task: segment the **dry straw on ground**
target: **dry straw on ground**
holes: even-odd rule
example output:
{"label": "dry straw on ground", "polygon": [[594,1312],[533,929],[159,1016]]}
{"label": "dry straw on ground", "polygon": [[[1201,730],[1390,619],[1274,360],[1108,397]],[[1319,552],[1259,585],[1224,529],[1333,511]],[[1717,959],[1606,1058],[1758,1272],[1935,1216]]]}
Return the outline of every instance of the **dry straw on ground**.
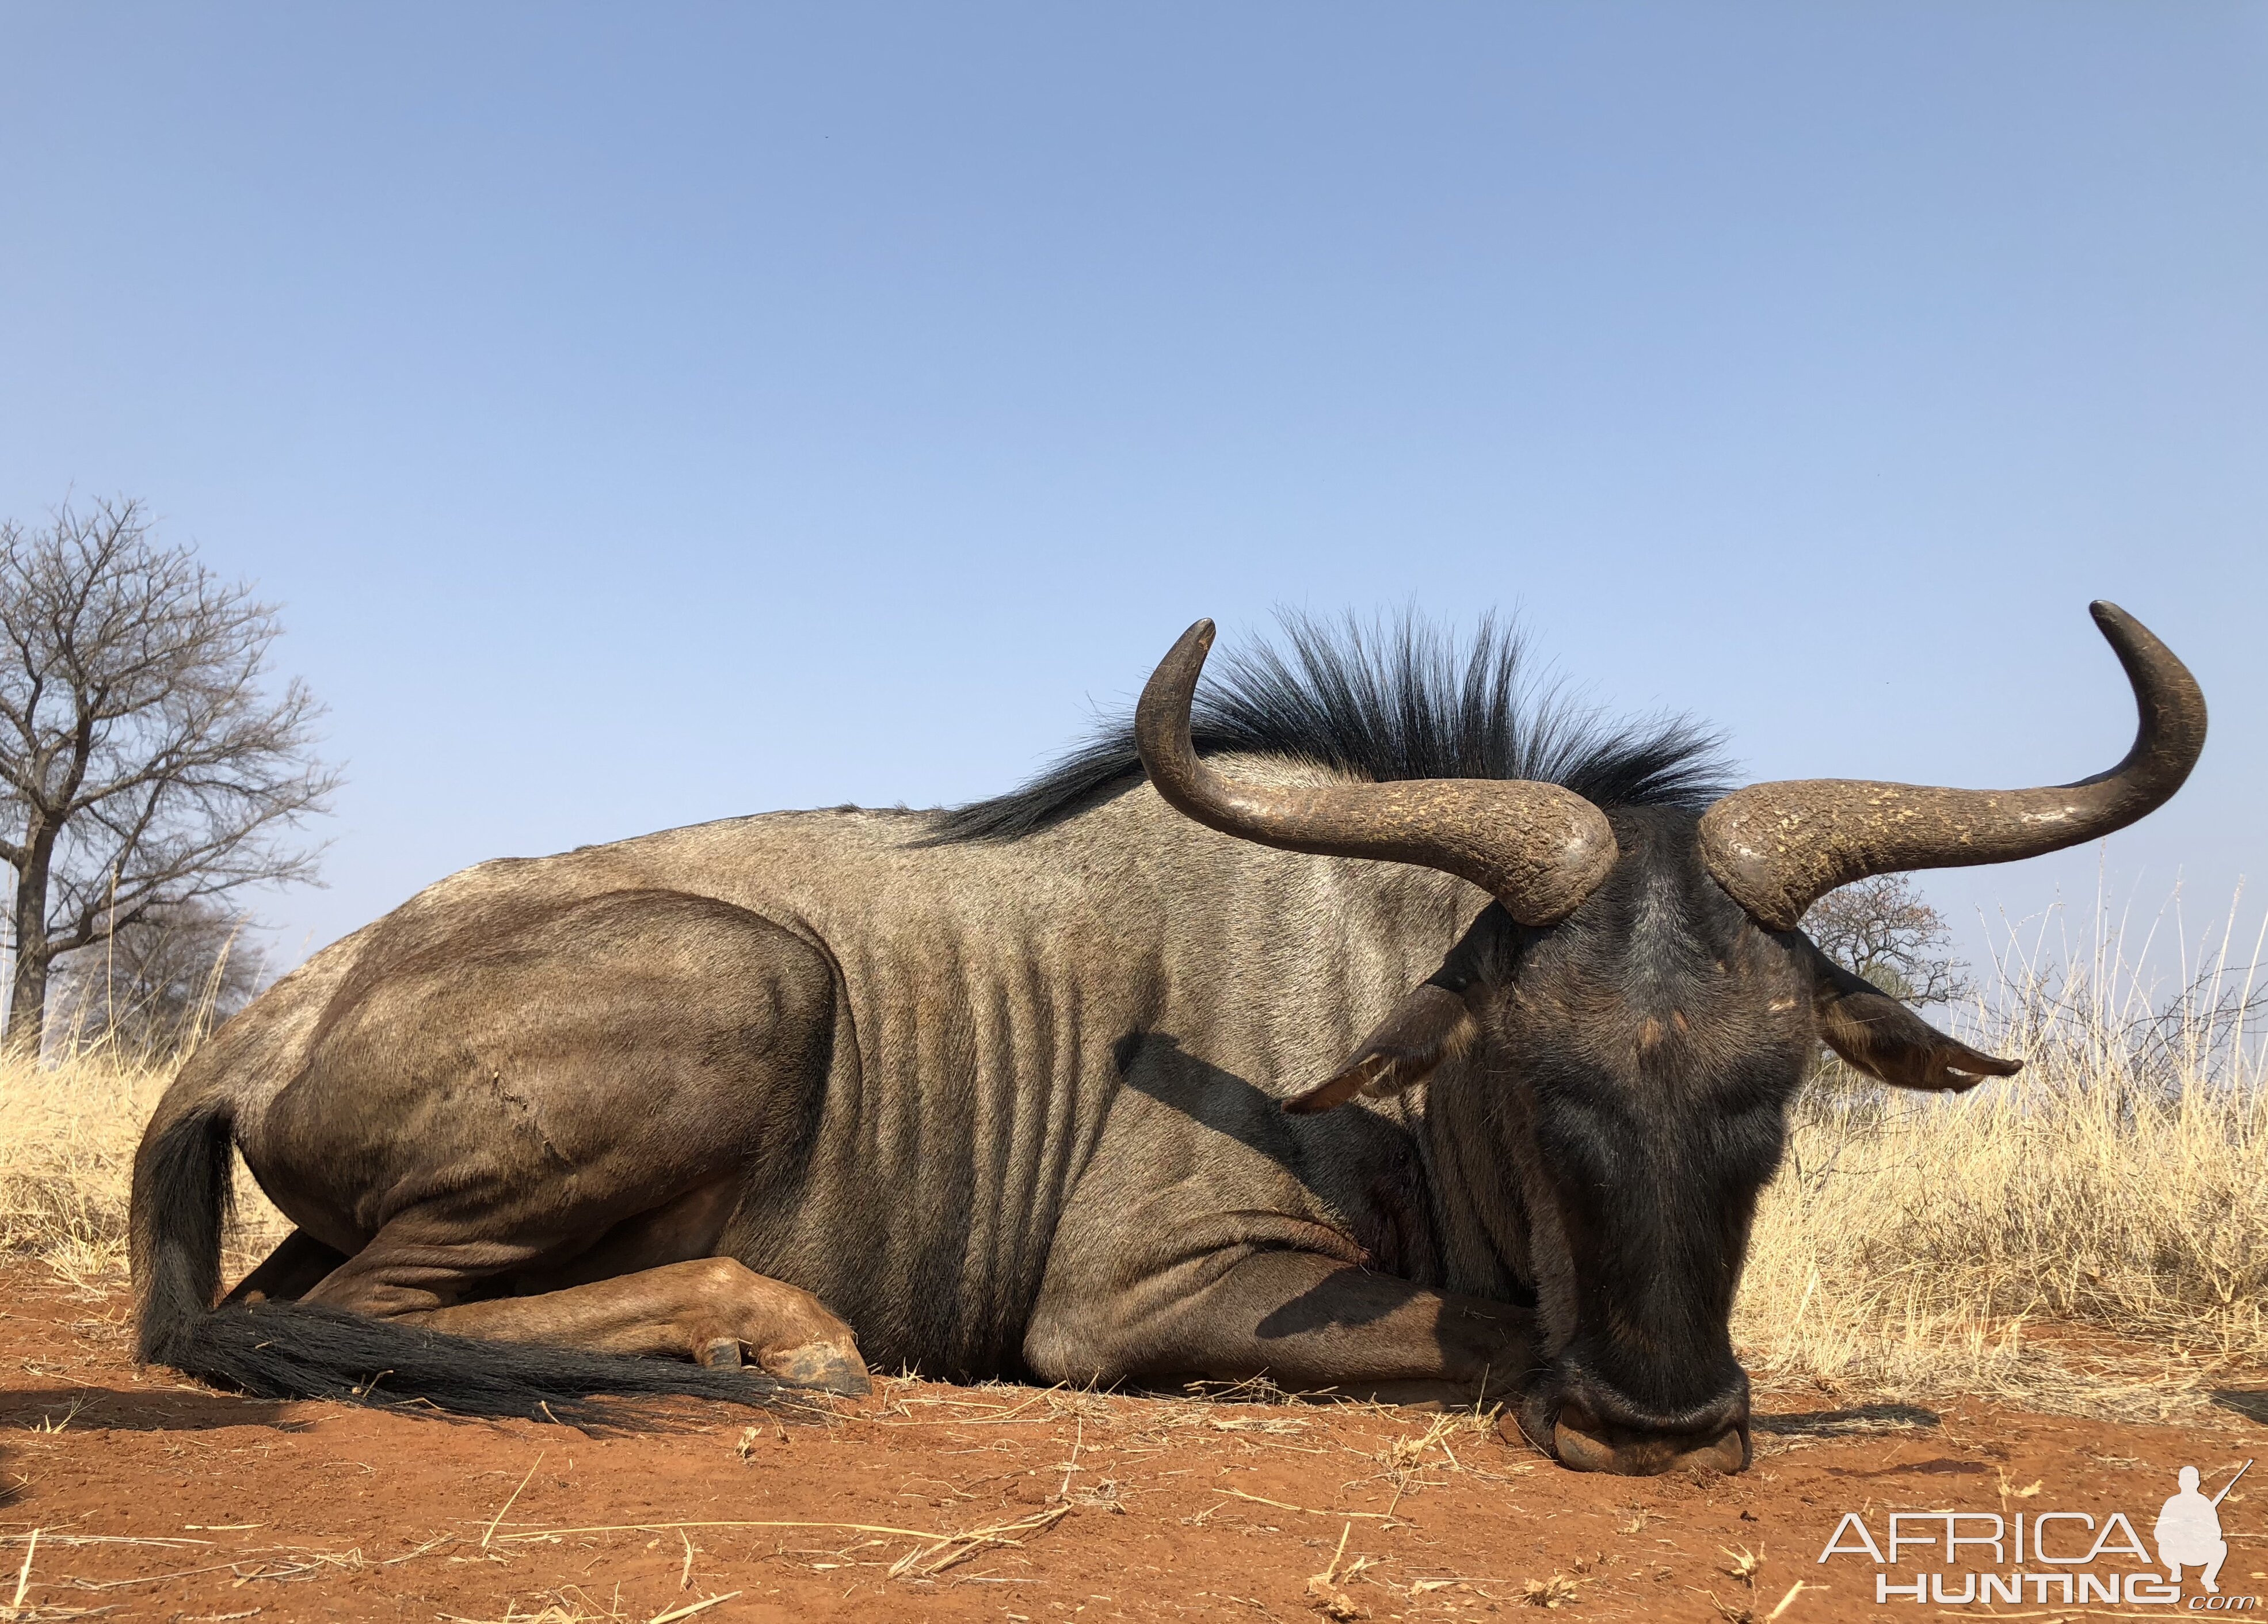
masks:
{"label": "dry straw on ground", "polygon": [[[2257,1036],[2244,1025],[2264,996],[2224,945],[2200,973],[2176,973],[2170,993],[2153,996],[2108,937],[2051,958],[2009,954],[1995,983],[1957,1021],[1968,1037],[2027,1062],[2023,1074],[1955,1099],[1889,1094],[1822,1073],[1800,1103],[1787,1162],[1761,1208],[1734,1331],[1759,1382],[1918,1398],[1979,1392],[2058,1407],[2182,1409],[2226,1370],[2268,1364],[2268,1093]],[[95,1045],[44,1063],[0,1059],[0,1250],[36,1257],[75,1282],[110,1286],[123,1280],[128,1189],[134,1144],[171,1067]],[[245,1178],[232,1267],[246,1268],[284,1232],[278,1216]]]}

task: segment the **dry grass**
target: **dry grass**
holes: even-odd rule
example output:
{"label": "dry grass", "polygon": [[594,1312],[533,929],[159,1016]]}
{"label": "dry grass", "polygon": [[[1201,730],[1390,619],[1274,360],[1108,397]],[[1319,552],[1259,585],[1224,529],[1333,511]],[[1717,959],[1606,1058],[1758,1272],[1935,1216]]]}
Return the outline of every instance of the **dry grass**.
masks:
{"label": "dry grass", "polygon": [[[1786,1165],[1761,1210],[1734,1332],[1759,1381],[1920,1398],[1976,1392],[2075,1408],[2186,1407],[2220,1370],[2268,1364],[2268,1066],[2245,1022],[2264,998],[2222,946],[2199,973],[2183,965],[2170,993],[2152,996],[2108,932],[2074,951],[2006,954],[1994,985],[1955,1023],[1980,1045],[2026,1061],[2022,1075],[1960,1097],[1897,1095],[1821,1081],[1804,1099]],[[173,1068],[99,1046],[42,1064],[0,1058],[0,1250],[34,1256],[83,1286],[116,1285],[123,1277],[130,1163],[136,1139]],[[239,1227],[229,1262],[246,1268],[285,1232],[280,1215],[240,1176]],[[1042,1412],[997,1417],[1015,1425],[1096,1408],[1094,1394],[1048,1393]]]}
{"label": "dry grass", "polygon": [[1761,1378],[1808,1378],[1832,1393],[1843,1382],[1904,1397],[1983,1392],[2086,1411],[2113,1403],[2130,1416],[2138,1400],[2171,1412],[2190,1406],[2216,1371],[2268,1363],[2268,1092],[2257,1030],[2260,992],[2223,943],[2200,971],[2184,964],[2172,991],[2153,995],[2106,930],[2076,952],[2004,954],[1993,984],[1955,1022],[1972,1042],[2026,1062],[2023,1073],[1961,1096],[1896,1095],[1822,1074],[1803,1100],[1787,1164],[1761,1209],[1734,1331]]}
{"label": "dry grass", "polygon": [[[43,1062],[0,1056],[0,1251],[39,1257],[67,1279],[85,1286],[116,1284],[125,1275],[131,1164],[140,1132],[173,1071],[172,1063],[123,1057],[107,1047],[95,1047]],[[289,1227],[239,1169],[239,1222],[229,1261],[242,1268],[280,1239]]]}

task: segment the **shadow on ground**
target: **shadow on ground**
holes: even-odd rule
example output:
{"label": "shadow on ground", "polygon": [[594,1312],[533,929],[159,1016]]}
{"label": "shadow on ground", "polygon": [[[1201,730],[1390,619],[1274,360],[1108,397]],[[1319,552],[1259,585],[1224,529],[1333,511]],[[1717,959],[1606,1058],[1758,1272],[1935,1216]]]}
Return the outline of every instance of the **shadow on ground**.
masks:
{"label": "shadow on ground", "polygon": [[1940,1415],[1930,1409],[1906,1404],[1885,1402],[1830,1410],[1752,1415],[1751,1430],[1782,1437],[1834,1437],[1896,1429],[1935,1428],[1940,1422]]}
{"label": "shadow on ground", "polygon": [[2231,1389],[2215,1391],[2211,1394],[2212,1403],[2259,1424],[2268,1425],[2268,1389]]}
{"label": "shadow on ground", "polygon": [[255,1425],[282,1431],[299,1431],[313,1423],[306,1418],[289,1415],[291,1406],[281,1402],[197,1392],[125,1393],[98,1387],[0,1392],[0,1430],[20,1429],[43,1432],[157,1431],[204,1430]]}

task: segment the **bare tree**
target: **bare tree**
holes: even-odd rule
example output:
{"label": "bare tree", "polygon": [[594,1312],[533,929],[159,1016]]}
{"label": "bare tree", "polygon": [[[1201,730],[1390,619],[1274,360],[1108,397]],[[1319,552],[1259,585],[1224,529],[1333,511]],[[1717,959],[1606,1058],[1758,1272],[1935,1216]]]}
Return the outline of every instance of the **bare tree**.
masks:
{"label": "bare tree", "polygon": [[190,548],[157,546],[140,503],[123,500],[58,510],[44,531],[0,522],[0,858],[16,871],[11,922],[14,959],[4,1043],[36,1052],[43,1038],[49,975],[58,956],[98,944],[153,915],[259,884],[313,878],[318,851],[290,839],[309,814],[324,811],[338,777],[311,756],[320,706],[297,679],[273,697],[263,690],[268,650],[281,629],[273,609],[200,565]]}
{"label": "bare tree", "polygon": [[1951,955],[1951,932],[1942,915],[1920,897],[1909,874],[1893,873],[1871,878],[1827,893],[1804,916],[1801,928],[1830,959],[1900,998],[1917,1003],[1944,1003],[1964,998],[1972,989],[1964,974],[1967,965]]}
{"label": "bare tree", "polygon": [[161,1056],[181,1049],[245,1004],[264,982],[263,954],[245,935],[249,919],[210,900],[197,900],[151,908],[107,939],[63,957],[50,995],[49,1024],[105,1040],[130,1052]]}

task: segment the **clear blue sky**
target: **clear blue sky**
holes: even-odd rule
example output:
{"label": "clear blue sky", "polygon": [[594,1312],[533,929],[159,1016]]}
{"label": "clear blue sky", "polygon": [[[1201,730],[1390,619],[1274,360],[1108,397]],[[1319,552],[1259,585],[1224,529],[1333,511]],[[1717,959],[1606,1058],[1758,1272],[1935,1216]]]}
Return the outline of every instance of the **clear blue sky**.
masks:
{"label": "clear blue sky", "polygon": [[[2113,890],[2155,907],[2179,873],[2206,912],[2261,864],[2268,726],[2268,5],[2056,4],[1844,5],[0,6],[0,512],[35,521],[67,492],[144,496],[175,538],[286,606],[281,660],[328,701],[330,753],[348,764],[324,890],[262,898],[288,962],[462,864],[773,806],[961,800],[1012,785],[1133,690],[1175,633],[1200,614],[1247,635],[1276,606],[1518,610],[1558,667],[1610,705],[1689,709],[1721,725],[1754,776],[1864,775],[1980,785],[2062,782],[2109,766],[2128,743],[2132,711],[2084,604],[2122,601],[2191,660],[2215,709],[2207,758],[2176,803],[2107,849]],[[1955,915],[2094,892],[2094,851],[1926,881]]]}

